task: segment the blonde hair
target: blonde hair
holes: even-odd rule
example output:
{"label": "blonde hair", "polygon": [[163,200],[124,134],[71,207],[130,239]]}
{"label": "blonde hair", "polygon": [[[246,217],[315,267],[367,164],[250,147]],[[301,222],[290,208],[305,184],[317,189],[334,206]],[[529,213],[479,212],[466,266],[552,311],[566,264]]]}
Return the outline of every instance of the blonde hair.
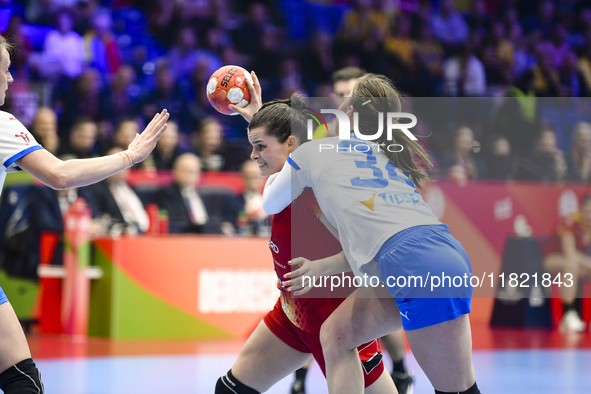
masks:
{"label": "blonde hair", "polygon": [[[359,78],[354,86],[350,103],[359,115],[359,130],[377,130],[379,119],[378,113],[401,112],[400,94],[389,78],[382,75],[369,73]],[[418,188],[422,189],[419,183],[429,181],[428,173],[419,165],[420,161],[430,170],[433,166],[429,154],[417,141],[412,140],[400,130],[396,130],[393,135],[394,141],[389,141],[385,132],[373,142],[380,144],[389,144],[393,142],[402,146],[402,152],[391,152],[387,149],[384,149],[385,154],[394,165],[409,176]],[[367,103],[368,97],[384,98]]]}
{"label": "blonde hair", "polygon": [[16,47],[15,46],[13,43],[8,42],[6,38],[2,35],[0,35],[0,48],[6,49],[9,52]]}

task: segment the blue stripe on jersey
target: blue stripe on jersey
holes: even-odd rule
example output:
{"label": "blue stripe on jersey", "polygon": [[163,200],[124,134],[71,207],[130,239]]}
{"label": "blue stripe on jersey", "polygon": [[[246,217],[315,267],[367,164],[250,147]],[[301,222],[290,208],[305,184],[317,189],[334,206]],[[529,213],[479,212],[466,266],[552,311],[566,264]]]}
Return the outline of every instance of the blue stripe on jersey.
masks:
{"label": "blue stripe on jersey", "polygon": [[6,168],[10,167],[13,163],[30,153],[36,150],[43,149],[45,149],[40,145],[37,145],[30,147],[14,155],[8,159],[4,162],[4,167]]}
{"label": "blue stripe on jersey", "polygon": [[291,156],[288,156],[287,161],[296,171],[300,171],[302,169],[292,160]]}

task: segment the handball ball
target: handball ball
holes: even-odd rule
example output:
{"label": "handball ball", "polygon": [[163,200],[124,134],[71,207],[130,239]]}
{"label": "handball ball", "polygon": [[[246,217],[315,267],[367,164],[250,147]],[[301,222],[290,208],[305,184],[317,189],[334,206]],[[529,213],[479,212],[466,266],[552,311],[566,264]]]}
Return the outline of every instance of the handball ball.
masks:
{"label": "handball ball", "polygon": [[207,85],[207,94],[209,102],[218,112],[228,115],[238,115],[238,113],[231,110],[227,105],[232,104],[242,107],[248,106],[250,100],[250,93],[246,83],[246,79],[253,81],[252,77],[249,72],[240,66],[228,65],[220,68],[212,74]]}

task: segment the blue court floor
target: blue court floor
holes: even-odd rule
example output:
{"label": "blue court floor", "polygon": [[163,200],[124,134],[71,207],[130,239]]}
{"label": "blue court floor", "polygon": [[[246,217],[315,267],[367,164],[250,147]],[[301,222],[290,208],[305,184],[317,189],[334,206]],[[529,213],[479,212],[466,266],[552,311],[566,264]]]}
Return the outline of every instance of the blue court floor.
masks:
{"label": "blue court floor", "polygon": [[[213,392],[217,378],[231,367],[237,355],[233,354],[216,355],[200,354],[193,356],[183,355],[175,356],[99,357],[46,360],[38,360],[47,393],[72,394],[209,394]],[[556,394],[591,394],[591,350],[560,350],[478,350],[474,352],[474,360],[479,386],[483,394]],[[415,394],[433,394],[433,389],[409,352],[406,362],[416,378]],[[307,394],[327,394],[325,379],[315,363],[308,375]],[[266,393],[279,394],[288,394],[292,379],[290,375]]]}

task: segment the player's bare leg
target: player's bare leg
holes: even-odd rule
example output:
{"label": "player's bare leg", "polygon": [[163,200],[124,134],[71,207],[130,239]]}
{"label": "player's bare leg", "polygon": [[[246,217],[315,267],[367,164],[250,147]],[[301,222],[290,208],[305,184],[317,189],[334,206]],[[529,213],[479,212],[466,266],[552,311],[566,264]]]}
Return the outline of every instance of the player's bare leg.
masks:
{"label": "player's bare leg", "polygon": [[[330,393],[349,394],[358,394],[363,392],[363,374],[356,349],[359,345],[401,329],[402,324],[395,298],[391,297],[386,289],[376,288],[359,288],[337,308],[322,326],[320,335],[326,366],[328,388]],[[391,386],[388,392],[397,393],[390,377]],[[357,376],[360,378],[352,380],[350,376]]]}
{"label": "player's bare leg", "polygon": [[371,385],[365,388],[365,394],[398,394],[398,392],[391,377],[385,368],[380,377]]}
{"label": "player's bare leg", "polygon": [[414,382],[412,375],[408,372],[404,363],[404,336],[402,330],[383,336],[380,340],[391,359],[392,360],[393,368],[391,376],[397,389],[400,394],[405,394],[412,390]]}
{"label": "player's bare leg", "polygon": [[414,356],[435,389],[444,392],[462,393],[472,387],[475,383],[475,373],[472,362],[472,344],[470,326],[468,315],[462,315],[454,320],[415,330],[405,331]]}
{"label": "player's bare leg", "polygon": [[585,328],[585,324],[581,317],[580,299],[576,298],[579,291],[579,285],[581,280],[587,280],[591,278],[591,257],[578,251],[570,259],[562,253],[552,253],[546,256],[544,260],[544,267],[551,276],[552,280],[556,279],[556,275],[562,275],[559,279],[563,282],[572,281],[572,286],[560,286],[559,290],[564,312],[560,325],[560,330],[571,331],[583,331]]}
{"label": "player's bare leg", "polygon": [[39,372],[31,358],[30,351],[24,333],[16,315],[10,303],[7,302],[0,305],[0,389],[7,394],[21,394],[36,393],[41,394],[44,392]]}
{"label": "player's bare leg", "polygon": [[21,361],[31,357],[30,351],[22,328],[10,303],[6,302],[0,306],[0,373],[5,370]]}
{"label": "player's bare leg", "polygon": [[[355,357],[354,348],[370,338],[381,337],[402,327],[398,308],[393,297],[385,298],[355,298],[355,295],[369,297],[372,292],[381,293],[380,297],[388,297],[379,289],[361,288],[354,295],[343,302],[321,328],[321,340],[326,363],[327,377],[330,393],[349,394],[362,394],[362,379],[351,380],[351,376],[362,376],[361,367]],[[471,333],[467,314],[456,319],[429,327],[405,332],[415,357],[427,375],[435,389],[444,392],[465,392],[475,384],[475,375],[472,363]]]}
{"label": "player's bare leg", "polygon": [[251,335],[245,344],[231,370],[234,377],[241,383],[259,392],[265,392],[276,383],[302,366],[311,358],[311,354],[299,352],[286,344],[271,332],[262,320],[255,330]]}

